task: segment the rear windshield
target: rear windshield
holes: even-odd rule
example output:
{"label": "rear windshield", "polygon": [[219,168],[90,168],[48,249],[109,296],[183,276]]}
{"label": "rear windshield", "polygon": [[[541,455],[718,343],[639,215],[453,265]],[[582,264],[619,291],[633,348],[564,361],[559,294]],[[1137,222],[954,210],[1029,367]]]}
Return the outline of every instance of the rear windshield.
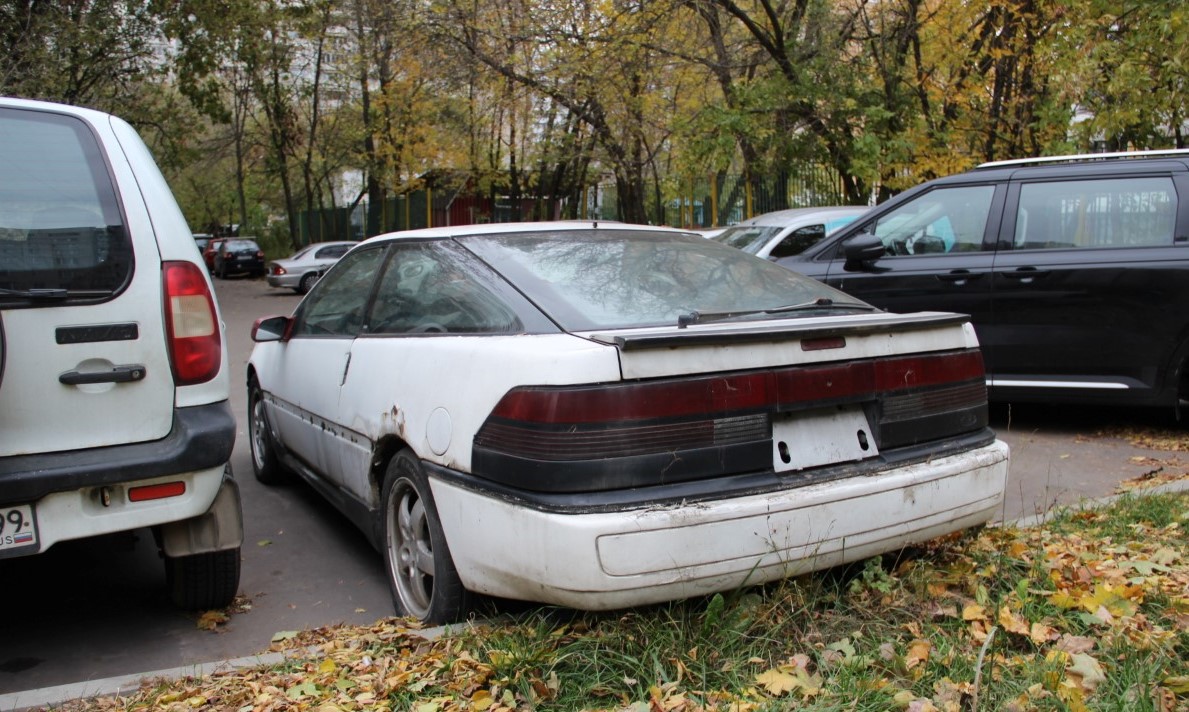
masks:
{"label": "rear windshield", "polygon": [[66,297],[97,298],[117,292],[129,279],[133,264],[131,245],[121,217],[117,196],[97,141],[84,122],[73,117],[37,111],[0,109],[0,291],[0,301],[7,306],[35,305],[14,294],[38,290],[67,290]]}
{"label": "rear windshield", "polygon": [[[691,313],[732,312],[783,307],[825,298],[851,303],[858,301],[819,282],[744,252],[693,234],[604,229],[596,230],[474,236],[458,240],[485,260],[567,331],[678,324],[678,318]],[[821,315],[818,311],[799,315]]]}

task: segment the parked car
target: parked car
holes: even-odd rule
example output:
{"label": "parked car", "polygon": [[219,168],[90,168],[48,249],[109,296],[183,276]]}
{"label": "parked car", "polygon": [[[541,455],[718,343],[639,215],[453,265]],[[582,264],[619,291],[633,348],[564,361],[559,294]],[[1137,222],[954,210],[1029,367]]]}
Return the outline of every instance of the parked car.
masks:
{"label": "parked car", "polygon": [[779,260],[779,264],[814,277],[866,301],[897,313],[938,308],[970,315],[982,346],[992,400],[1174,406],[1189,395],[1189,193],[1189,150],[1057,157],[992,163],[909,190],[800,255]]}
{"label": "parked car", "polygon": [[255,477],[267,484],[298,474],[349,517],[382,552],[397,611],[430,623],[455,620],[466,613],[473,592],[587,609],[610,609],[726,590],[867,557],[990,520],[1001,507],[1009,452],[989,429],[983,372],[974,332],[963,316],[941,313],[891,315],[766,261],[684,231],[621,224],[564,222],[451,227],[386,234],[361,242],[324,275],[292,314],[258,320],[247,375],[250,444]]}
{"label": "parked car", "polygon": [[287,258],[273,261],[268,266],[268,282],[269,286],[292,289],[300,294],[306,294],[326,270],[336,262],[352,247],[359,243],[352,241],[324,242],[311,244]]}
{"label": "parked car", "polygon": [[215,275],[223,280],[233,274],[247,273],[251,276],[257,277],[265,275],[266,271],[264,252],[254,240],[245,238],[229,238],[220,242],[215,250],[213,263]]}
{"label": "parked car", "polygon": [[212,235],[204,233],[195,233],[193,236],[197,247],[200,253],[201,254],[212,239]]}
{"label": "parked car", "polygon": [[796,208],[776,211],[753,217],[712,236],[714,240],[764,258],[776,259],[799,254],[818,242],[830,233],[852,222],[869,209],[861,206],[835,206],[831,207]]}
{"label": "parked car", "polygon": [[[0,558],[39,554],[64,541],[151,527],[163,555],[170,595],[178,606],[201,609],[229,605],[238,589],[242,524],[239,491],[228,464],[237,428],[229,402],[228,360],[219,311],[208,276],[191,241],[191,233],[148,149],[129,125],[116,117],[76,107],[4,98],[0,104],[0,258]],[[37,581],[8,582],[35,596]],[[79,581],[80,588],[103,583]]]}
{"label": "parked car", "polygon": [[227,238],[211,238],[202,250],[202,257],[209,273],[214,273],[214,262],[216,253],[219,247]]}

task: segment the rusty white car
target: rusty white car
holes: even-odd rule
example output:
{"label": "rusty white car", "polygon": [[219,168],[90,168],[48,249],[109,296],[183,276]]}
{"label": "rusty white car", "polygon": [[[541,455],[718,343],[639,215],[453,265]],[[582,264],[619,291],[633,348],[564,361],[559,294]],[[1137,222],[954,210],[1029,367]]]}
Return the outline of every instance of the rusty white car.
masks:
{"label": "rusty white car", "polygon": [[600,611],[727,590],[856,560],[988,521],[1002,505],[1009,450],[989,429],[982,357],[966,317],[948,313],[889,314],[765,260],[684,231],[613,223],[563,222],[452,227],[387,234],[362,242],[329,270],[291,316],[264,317],[253,328],[254,350],[247,369],[250,442],[256,477],[269,484],[299,475],[356,523],[382,553],[398,612],[430,623],[465,617],[477,593]]}

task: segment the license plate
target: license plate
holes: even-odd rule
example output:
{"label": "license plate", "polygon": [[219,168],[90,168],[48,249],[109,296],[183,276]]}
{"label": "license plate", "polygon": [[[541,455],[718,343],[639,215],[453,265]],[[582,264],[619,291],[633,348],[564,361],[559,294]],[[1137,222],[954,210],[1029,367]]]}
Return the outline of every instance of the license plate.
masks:
{"label": "license plate", "polygon": [[878,455],[878,449],[865,413],[860,406],[841,406],[836,408],[818,409],[776,417],[773,423],[773,459],[775,472],[793,471],[835,463],[853,462]]}
{"label": "license plate", "polygon": [[30,505],[0,506],[0,556],[12,555],[31,552],[25,550],[38,551],[39,541],[34,507]]}

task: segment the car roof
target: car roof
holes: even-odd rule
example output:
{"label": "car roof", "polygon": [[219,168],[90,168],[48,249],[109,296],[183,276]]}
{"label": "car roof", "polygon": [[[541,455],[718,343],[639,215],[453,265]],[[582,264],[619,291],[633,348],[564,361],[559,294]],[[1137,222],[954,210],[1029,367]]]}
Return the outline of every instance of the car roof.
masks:
{"label": "car roof", "polygon": [[795,221],[806,220],[825,220],[830,218],[863,213],[871,208],[865,206],[828,206],[824,207],[797,208],[775,211],[759,215],[738,224],[745,226],[785,226]]}
{"label": "car roof", "polygon": [[551,233],[585,231],[594,229],[623,230],[650,232],[665,232],[673,234],[696,235],[693,232],[665,226],[644,225],[602,220],[567,220],[565,221],[521,222],[474,224],[431,228],[385,233],[366,239],[362,244],[404,239],[444,239],[462,236],[544,232]]}

